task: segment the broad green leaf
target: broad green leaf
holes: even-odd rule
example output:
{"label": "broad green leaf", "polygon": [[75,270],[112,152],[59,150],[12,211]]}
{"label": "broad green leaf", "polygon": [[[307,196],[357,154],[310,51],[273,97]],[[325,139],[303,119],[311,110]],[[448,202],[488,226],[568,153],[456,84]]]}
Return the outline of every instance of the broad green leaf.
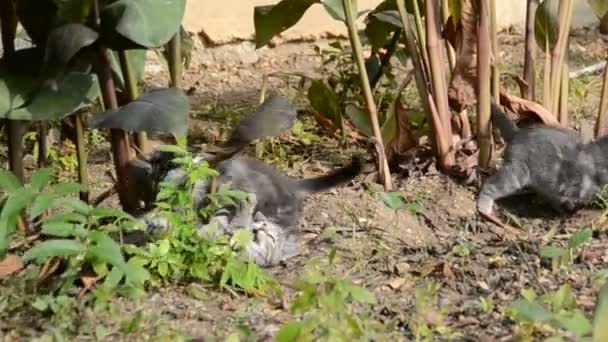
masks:
{"label": "broad green leaf", "polygon": [[103,37],[112,48],[124,48],[124,42],[117,42],[116,36],[118,35],[127,40],[140,46],[148,48],[158,47],[166,44],[179,29],[185,10],[186,0],[118,0],[104,7],[101,13],[102,31]]}
{"label": "broad green leaf", "polygon": [[60,183],[62,184],[57,184],[51,185],[50,190],[50,192],[54,193],[58,195],[63,195],[72,194],[78,192],[83,189],[82,185],[75,183]]}
{"label": "broad green leaf", "polygon": [[0,191],[6,192],[10,194],[23,186],[20,181],[11,171],[5,169],[0,169]]}
{"label": "broad green leaf", "polygon": [[95,128],[114,128],[137,132],[146,131],[155,131],[169,132],[177,134],[185,134],[187,129],[187,117],[189,109],[188,99],[182,91],[175,88],[166,88],[162,89],[156,89],[144,94],[116,111],[107,111],[96,115],[90,120],[89,125]]}
{"label": "broad green leaf", "polygon": [[575,232],[570,238],[568,241],[568,244],[570,248],[576,248],[587,242],[591,239],[593,234],[593,230],[590,228],[583,228],[585,229],[580,229]]}
{"label": "broad green leaf", "polygon": [[55,199],[56,199],[56,195],[51,193],[41,193],[35,198],[31,206],[29,212],[29,216],[31,220],[38,217],[52,206]]}
{"label": "broad green leaf", "polygon": [[535,15],[535,36],[537,44],[542,51],[546,51],[547,46],[552,50],[557,42],[560,28],[559,27],[558,9],[560,1],[558,0],[543,0],[538,6]]}
{"label": "broad green leaf", "polygon": [[164,278],[167,276],[168,272],[168,266],[167,262],[162,261],[158,263],[157,270],[160,276]]}
{"label": "broad green leaf", "polygon": [[388,11],[377,12],[370,14],[374,17],[380,21],[389,24],[393,26],[392,32],[393,30],[394,32],[394,28],[401,28],[403,27],[399,13],[397,10],[386,10]]}
{"label": "broad green leaf", "polygon": [[62,198],[58,199],[59,204],[60,204],[78,213],[85,215],[89,215],[91,211],[91,207],[87,203],[83,201],[78,198],[72,197],[68,197],[66,198]]}
{"label": "broad green leaf", "polygon": [[310,6],[320,1],[318,0],[283,0],[274,5],[254,6],[254,21],[256,49],[265,46],[275,36],[295,25],[303,16]]}
{"label": "broad green leaf", "polygon": [[0,216],[4,218],[15,217],[23,210],[33,201],[37,194],[33,190],[29,188],[20,188],[12,193],[7,200],[2,209]]}
{"label": "broad green leaf", "polygon": [[89,15],[94,3],[94,0],[56,0],[54,1],[58,8],[58,15],[62,18],[74,23],[81,23],[85,21]]}
{"label": "broad green leaf", "polygon": [[45,261],[49,258],[54,256],[63,257],[68,257],[76,255],[80,253],[84,250],[84,246],[79,241],[70,239],[54,239],[52,240],[47,240],[37,244],[25,253],[22,259],[25,261],[35,260],[39,263]]}
{"label": "broad green leaf", "polygon": [[103,217],[108,218],[106,217],[123,218],[132,218],[132,216],[120,209],[112,208],[96,207],[91,209],[90,215],[94,217]]}
{"label": "broad green leaf", "polygon": [[90,248],[89,252],[92,257],[99,261],[104,261],[114,266],[122,269],[126,274],[126,263],[120,247],[117,242],[102,232],[97,231],[90,234],[90,239],[94,242],[94,246]]}
{"label": "broad green leaf", "polygon": [[276,334],[275,339],[276,342],[288,342],[297,341],[303,327],[303,323],[296,321],[289,321],[284,324]]}
{"label": "broad green leaf", "polygon": [[105,287],[112,289],[116,288],[120,282],[123,278],[125,274],[119,267],[112,267],[112,269],[105,279],[103,285]]}
{"label": "broad green leaf", "polygon": [[93,44],[99,37],[98,33],[86,25],[78,23],[69,23],[56,27],[50,31],[47,41],[44,59],[42,68],[45,76],[50,77],[62,76],[68,64],[76,55],[80,51],[84,48]]}
{"label": "broad green leaf", "polygon": [[42,226],[41,232],[46,235],[58,237],[65,237],[74,236],[76,224],[65,222],[50,222],[52,223],[47,223]]}
{"label": "broad green leaf", "polygon": [[558,312],[564,309],[569,309],[573,303],[572,291],[571,287],[569,283],[564,283],[559,289],[556,293],[551,296],[551,300],[553,307],[553,311]]}
{"label": "broad green leaf", "polygon": [[564,256],[567,252],[563,249],[558,247],[550,246],[545,246],[541,248],[540,253],[539,253],[541,257],[551,258]]}
{"label": "broad green leaf", "polygon": [[[332,18],[339,21],[346,22],[346,18],[343,6],[343,0],[320,0],[321,3]],[[359,12],[357,11],[358,5],[356,0],[350,0],[352,3],[353,12],[355,13]]]}
{"label": "broad green leaf", "polygon": [[584,336],[592,332],[593,328],[589,320],[579,311],[577,311],[572,313],[566,312],[558,314],[553,318],[558,324],[562,328],[580,337]]}
{"label": "broad green leaf", "polygon": [[[134,49],[130,50],[126,50],[127,57],[130,66],[132,70],[135,81],[138,82],[142,80],[145,64],[145,58],[147,50],[139,49]],[[118,52],[109,49],[105,51],[112,69],[112,73],[116,88],[125,91],[125,86],[119,59]]]}
{"label": "broad green leaf", "polygon": [[517,313],[517,314],[530,321],[537,322],[546,322],[552,318],[551,312],[537,302],[532,302],[525,299],[521,299],[512,303],[511,306]]}
{"label": "broad green leaf", "polygon": [[83,224],[87,222],[87,217],[82,214],[74,212],[67,213],[54,213],[40,220],[44,223],[65,222],[70,223],[74,223]]}
{"label": "broad green leaf", "polygon": [[598,295],[594,311],[593,324],[593,336],[592,338],[593,342],[599,342],[608,341],[608,282],[601,286]]}
{"label": "broad green leaf", "polygon": [[33,171],[30,177],[30,182],[29,180],[30,187],[36,191],[40,191],[52,178],[52,170],[49,168],[41,168]]}
{"label": "broad green leaf", "polygon": [[358,129],[362,131],[365,135],[369,137],[373,136],[371,124],[368,112],[363,108],[357,105],[350,103],[348,103],[345,108],[345,112],[348,117],[353,125]]}
{"label": "broad green leaf", "polygon": [[[253,241],[254,237],[253,233],[251,230],[247,229],[237,229],[231,239],[232,243],[240,248],[244,249]],[[248,227],[244,227],[242,228],[246,228]]]}
{"label": "broad green leaf", "polygon": [[348,284],[347,289],[349,293],[353,298],[355,300],[362,303],[373,304],[377,302],[376,298],[373,293],[369,291],[363,287],[355,285],[349,285]]}
{"label": "broad green leaf", "polygon": [[308,93],[308,99],[312,107],[316,112],[329,119],[336,125],[339,125],[340,121],[342,118],[342,112],[340,100],[337,94],[331,89],[321,80],[314,80],[311,84]]}
{"label": "broad green leaf", "polygon": [[378,193],[380,196],[382,200],[385,205],[392,209],[400,209],[404,207],[405,203],[403,197],[403,193],[399,191],[392,191],[390,192],[380,192]]}

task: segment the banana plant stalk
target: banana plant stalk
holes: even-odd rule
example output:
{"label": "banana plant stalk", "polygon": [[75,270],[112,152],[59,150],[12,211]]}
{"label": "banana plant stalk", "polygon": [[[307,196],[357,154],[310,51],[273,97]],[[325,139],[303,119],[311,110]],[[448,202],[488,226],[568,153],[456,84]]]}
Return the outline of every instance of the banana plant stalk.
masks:
{"label": "banana plant stalk", "polygon": [[424,28],[422,21],[422,17],[418,3],[418,0],[414,0],[416,1],[412,1],[414,12],[415,25],[418,39],[417,40],[419,44],[419,48],[422,56],[423,61],[427,70],[430,70],[428,53],[425,48],[427,44],[426,45],[426,40]]}
{"label": "banana plant stalk", "polygon": [[443,171],[448,171],[455,163],[455,150],[451,148],[452,145],[451,140],[452,133],[450,111],[448,104],[446,83],[443,56],[440,46],[440,22],[435,13],[441,4],[440,0],[431,1],[427,0],[425,4],[426,46],[429,60],[430,72],[433,98],[436,106],[443,130],[435,133],[445,137],[451,137],[448,140],[448,150],[439,150],[439,158],[440,166]]}
{"label": "banana plant stalk", "polygon": [[[139,96],[138,91],[137,84],[131,63],[129,62],[128,53],[126,50],[120,50],[118,53],[121,70],[125,84],[126,92],[127,99],[129,102],[135,100]],[[146,132],[138,132],[134,134],[134,136],[138,149],[144,154],[148,153],[148,143],[147,136]]]}
{"label": "banana plant stalk", "polygon": [[569,36],[571,24],[573,8],[573,0],[561,0],[559,6],[559,33],[557,42],[554,48],[551,52],[552,56],[551,63],[551,97],[550,108],[548,108],[551,112],[556,113],[558,109],[560,89],[560,81],[562,77],[562,73],[561,69],[565,59],[569,40]]}
{"label": "banana plant stalk", "polygon": [[85,147],[85,129],[83,121],[83,113],[75,113],[76,146],[76,148],[78,163],[78,169],[79,183],[82,185],[82,189],[79,194],[81,200],[89,204],[88,168],[87,167],[88,162],[87,159],[87,155]]}
{"label": "banana plant stalk", "polygon": [[48,130],[48,122],[40,122],[38,128],[37,141],[38,139],[38,150],[37,163],[39,168],[42,168],[48,165],[47,154],[48,146],[47,142]]}
{"label": "banana plant stalk", "polygon": [[528,0],[526,10],[525,49],[523,73],[523,77],[528,86],[523,89],[522,97],[528,100],[535,101],[535,70],[536,50],[534,32],[535,13],[538,6],[538,0]]}
{"label": "banana plant stalk", "polygon": [[569,125],[568,101],[569,85],[569,68],[567,63],[562,64],[562,75],[560,81],[559,111],[559,121],[562,125],[567,126]]}
{"label": "banana plant stalk", "polygon": [[478,25],[478,37],[477,44],[478,52],[477,69],[479,85],[478,84],[477,117],[477,134],[479,149],[479,165],[483,168],[487,168],[491,159],[492,147],[492,139],[490,127],[490,78],[491,74],[490,63],[490,44],[489,23],[490,11],[488,2],[493,0],[479,0]]}
{"label": "banana plant stalk", "polygon": [[181,88],[182,84],[182,68],[181,45],[181,35],[179,29],[175,34],[170,41],[168,45],[169,51],[169,61],[168,61],[170,77],[171,86],[177,88]]}
{"label": "banana plant stalk", "polygon": [[608,114],[608,54],[607,52],[606,63],[604,69],[602,89],[600,100],[599,110],[595,127],[595,137],[598,138],[608,133],[608,122],[607,118]]}
{"label": "banana plant stalk", "polygon": [[[446,48],[448,61],[450,68],[452,71],[455,65],[455,51],[454,49],[447,40],[445,40],[445,44]],[[446,25],[448,19],[450,15],[449,4],[448,0],[442,0],[441,9],[442,19],[443,25]]]}
{"label": "banana plant stalk", "polygon": [[384,190],[388,191],[392,190],[392,184],[390,172],[380,129],[376,105],[372,95],[372,92],[366,70],[363,56],[361,43],[359,38],[355,21],[352,0],[342,0],[344,10],[351,44],[353,52],[353,57],[356,61],[359,73],[361,86],[363,90],[364,97],[372,128],[374,137],[378,161],[379,176],[384,186]]}
{"label": "banana plant stalk", "polygon": [[492,80],[491,87],[492,95],[494,99],[499,99],[500,84],[499,83],[500,77],[500,73],[497,67],[498,63],[498,40],[497,29],[496,6],[496,0],[490,0],[490,21],[491,47],[491,51],[493,58],[493,63],[491,63],[491,74]]}

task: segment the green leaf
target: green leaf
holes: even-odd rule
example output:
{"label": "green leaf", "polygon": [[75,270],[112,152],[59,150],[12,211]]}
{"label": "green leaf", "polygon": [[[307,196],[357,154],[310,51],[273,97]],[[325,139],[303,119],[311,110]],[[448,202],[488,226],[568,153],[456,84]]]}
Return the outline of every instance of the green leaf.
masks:
{"label": "green leaf", "polygon": [[30,187],[36,191],[40,191],[52,178],[52,170],[49,168],[41,168],[33,171],[30,177]]}
{"label": "green leaf", "polygon": [[353,298],[355,300],[362,303],[373,304],[377,302],[376,298],[373,293],[369,291],[363,287],[355,285],[349,285],[348,284],[347,289],[349,293]]}
{"label": "green leaf", "polygon": [[29,49],[18,50],[13,60],[0,71],[0,118],[31,121],[50,120],[61,118],[92,102],[99,95],[99,87],[94,75],[72,72],[67,73],[57,85],[57,91],[48,86],[41,87],[38,75],[38,68],[31,66],[42,65],[42,56],[40,52],[33,48]]}
{"label": "green leaf", "polygon": [[54,193],[58,195],[66,195],[76,193],[82,190],[83,189],[82,185],[75,183],[64,183],[60,184],[55,184],[50,187],[50,192]]}
{"label": "green leaf", "polygon": [[0,191],[4,191],[10,194],[23,186],[20,181],[11,171],[5,169],[0,169]]}
{"label": "green leaf", "polygon": [[552,258],[557,257],[561,257],[565,255],[566,255],[566,251],[563,249],[558,247],[550,246],[545,246],[541,248],[540,253],[539,253],[541,257]]}
{"label": "green leaf", "polygon": [[41,232],[46,235],[58,237],[65,237],[74,236],[76,224],[65,222],[53,222],[51,223],[43,224]]}
{"label": "green leaf", "polygon": [[47,240],[37,244],[25,253],[22,259],[24,261],[36,260],[38,263],[46,261],[48,258],[56,256],[61,257],[67,257],[74,256],[80,253],[84,250],[84,245],[77,240],[67,239],[53,239],[51,240]]}
{"label": "green leaf", "polygon": [[354,104],[348,103],[345,108],[345,112],[348,117],[353,125],[358,129],[362,131],[365,135],[369,137],[373,136],[372,130],[371,123],[368,112],[363,108],[359,106]]}
{"label": "green leaf", "polygon": [[318,113],[330,119],[335,125],[339,125],[343,115],[340,100],[337,94],[331,89],[321,80],[313,80],[308,91],[308,98],[312,108]]}
{"label": "green leaf", "polygon": [[101,13],[101,29],[108,45],[115,49],[125,47],[124,42],[117,42],[117,35],[139,46],[148,48],[159,47],[167,43],[174,35],[179,30],[185,10],[186,0],[118,0],[104,7]]}
{"label": "green leaf", "polygon": [[137,132],[158,130],[156,131],[168,132],[176,134],[185,134],[187,129],[187,117],[189,109],[188,99],[181,90],[174,88],[164,88],[162,89],[156,89],[142,95],[135,100],[115,111],[108,111],[95,115],[89,123],[90,127],[99,128],[114,128]]}
{"label": "green leaf", "polygon": [[404,196],[402,192],[398,191],[393,191],[389,192],[380,192],[378,193],[380,196],[382,200],[385,205],[392,209],[400,209],[405,207],[405,203],[403,197]]}
{"label": "green leaf", "polygon": [[299,21],[310,6],[320,1],[318,0],[283,0],[274,5],[254,6],[254,21],[256,49],[265,46],[275,36],[295,25]]}
{"label": "green leaf", "polygon": [[90,215],[94,217],[102,217],[106,218],[110,217],[119,218],[132,218],[132,216],[120,209],[113,208],[95,207],[91,209]]}
{"label": "green leaf", "polygon": [[37,218],[39,216],[52,206],[53,203],[56,198],[56,195],[49,193],[42,193],[37,196],[34,200],[31,207],[30,206],[29,215],[30,219]]}
{"label": "green leaf", "polygon": [[532,302],[525,299],[521,299],[512,303],[511,306],[515,311],[525,319],[535,322],[546,322],[552,318],[551,312],[537,302]]}
{"label": "green leaf", "polygon": [[73,212],[68,213],[54,213],[40,220],[44,223],[65,222],[72,223],[83,224],[87,222],[87,217],[81,214]]}
{"label": "green leaf", "polygon": [[121,269],[117,267],[113,267],[109,274],[107,276],[104,281],[103,286],[107,288],[112,289],[116,288],[120,282],[123,278],[125,274]]}
{"label": "green leaf", "polygon": [[452,18],[454,25],[457,25],[462,15],[462,0],[448,0],[448,5],[450,14]]}
{"label": "green leaf", "polygon": [[543,0],[538,6],[535,15],[535,36],[538,47],[542,50],[546,52],[546,48],[553,49],[557,41],[560,29],[559,24],[558,11],[560,0]]}
{"label": "green leaf", "polygon": [[0,214],[0,218],[5,218],[16,217],[23,210],[33,201],[37,194],[29,188],[20,188],[11,194],[2,208],[2,212]]}
{"label": "green leaf", "polygon": [[303,328],[303,323],[296,321],[289,321],[284,324],[276,334],[275,337],[275,342],[289,342],[296,341],[300,334]]}
{"label": "green leaf", "polygon": [[97,231],[91,233],[90,237],[94,244],[89,251],[90,255],[99,261],[104,261],[116,267],[118,267],[126,273],[126,264],[120,247],[117,242],[102,232]]}
{"label": "green leaf", "polygon": [[593,328],[592,325],[586,317],[579,311],[575,311],[577,312],[571,313],[566,312],[555,315],[554,319],[558,324],[562,328],[580,337],[584,336],[592,332]]}
{"label": "green leaf", "polygon": [[593,324],[593,342],[597,342],[608,341],[608,282],[601,286],[598,294],[594,311]]}
{"label": "green leaf", "polygon": [[590,228],[586,228],[578,230],[569,238],[568,243],[569,247],[573,249],[578,247],[587,242],[591,239],[593,234],[593,230]]}
{"label": "green leaf", "polygon": [[89,15],[94,3],[94,0],[56,0],[54,2],[58,9],[58,15],[63,18],[70,22],[79,23],[84,22]]}
{"label": "green leaf", "polygon": [[[134,49],[132,50],[125,50],[129,64],[132,70],[135,81],[138,82],[142,80],[145,64],[145,58],[147,50]],[[118,52],[109,49],[105,51],[112,69],[113,78],[117,89],[124,91],[126,90],[118,55]]]}
{"label": "green leaf", "polygon": [[587,1],[589,5],[592,9],[595,15],[600,19],[604,17],[608,12],[608,0],[587,0]]}
{"label": "green leaf", "polygon": [[79,23],[69,23],[53,28],[50,32],[47,41],[44,59],[42,68],[45,75],[53,77],[57,76],[61,76],[66,69],[68,64],[76,55],[80,51],[84,48],[93,44],[99,37],[98,33],[86,25]]}
{"label": "green leaf", "polygon": [[66,207],[78,213],[85,215],[89,215],[91,211],[91,207],[85,202],[77,198],[72,197],[68,197],[66,198],[62,198],[58,200],[61,205]]}
{"label": "green leaf", "polygon": [[168,266],[167,262],[162,262],[162,261],[158,263],[157,269],[160,276],[164,278],[167,276],[168,272]]}
{"label": "green leaf", "polygon": [[[321,3],[333,19],[341,21],[346,23],[346,18],[342,0],[321,0]],[[353,12],[357,13],[358,4],[356,0],[351,0],[352,4]]]}

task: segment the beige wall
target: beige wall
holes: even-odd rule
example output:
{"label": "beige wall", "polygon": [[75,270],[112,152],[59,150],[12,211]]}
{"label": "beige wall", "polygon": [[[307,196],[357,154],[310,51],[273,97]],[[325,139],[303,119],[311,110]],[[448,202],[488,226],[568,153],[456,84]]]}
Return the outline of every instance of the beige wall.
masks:
{"label": "beige wall", "polygon": [[[214,42],[219,44],[237,40],[252,39],[254,34],[253,15],[254,6],[275,3],[279,0],[188,0],[184,22],[187,30],[198,33],[202,32]],[[288,40],[295,39],[312,39],[328,35],[346,35],[346,30],[343,24],[332,19],[325,11],[322,5],[316,4],[311,7],[297,24],[283,33],[281,37]],[[511,25],[520,26],[524,24],[526,0],[508,0],[500,1],[497,0],[497,15],[499,28],[504,28]],[[585,26],[597,21],[588,6],[586,1],[575,1],[576,7],[573,19],[573,27]],[[382,0],[358,0],[359,10],[374,8]]]}

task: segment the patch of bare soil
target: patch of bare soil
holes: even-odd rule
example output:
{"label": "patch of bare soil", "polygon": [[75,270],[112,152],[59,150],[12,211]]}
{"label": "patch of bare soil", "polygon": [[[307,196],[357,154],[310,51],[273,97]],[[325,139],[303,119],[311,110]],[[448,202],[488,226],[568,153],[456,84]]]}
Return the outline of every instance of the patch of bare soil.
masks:
{"label": "patch of bare soil", "polygon": [[[147,321],[145,330],[154,331],[160,322],[196,340],[204,341],[224,338],[240,324],[248,325],[260,340],[266,340],[289,316],[286,306],[294,296],[293,284],[308,259],[325,255],[335,246],[341,258],[340,268],[352,280],[374,291],[381,302],[373,309],[379,318],[400,320],[404,341],[414,337],[408,326],[415,314],[415,289],[434,281],[439,284],[437,310],[444,307],[446,325],[465,336],[463,340],[490,341],[512,340],[518,331],[517,323],[505,315],[505,308],[512,301],[519,298],[521,289],[532,288],[539,293],[555,290],[568,279],[571,283],[578,303],[587,314],[591,312],[597,289],[592,280],[596,271],[606,267],[608,253],[604,246],[608,240],[603,233],[596,234],[569,272],[551,272],[550,262],[539,257],[539,249],[548,243],[563,245],[571,233],[598,218],[598,211],[585,210],[571,217],[558,217],[532,197],[520,196],[500,203],[499,214],[520,230],[515,240],[504,240],[475,215],[476,187],[464,186],[458,181],[436,172],[428,172],[405,179],[397,169],[393,182],[419,210],[391,209],[370,189],[369,176],[362,176],[352,184],[326,192],[312,195],[307,199],[300,225],[302,236],[302,254],[270,270],[284,288],[284,298],[250,298],[196,285],[172,286],[154,289],[140,302],[117,300],[116,304],[129,315],[139,311],[158,315],[159,321]],[[185,87],[192,101],[192,130],[196,130],[209,141],[218,139],[226,120],[214,118],[213,113],[253,108],[257,102],[264,74],[280,71],[321,75],[320,62],[310,43],[287,44],[255,51],[250,43],[206,49],[197,44],[191,67],[185,75]],[[336,162],[340,164],[348,158],[335,141],[325,139],[320,143],[304,146],[291,146],[289,140],[281,140],[289,153],[297,151],[299,157],[289,156],[289,163],[278,165],[290,174],[309,176],[326,172]],[[605,40],[594,29],[577,31],[571,41],[571,71],[605,58]],[[506,69],[521,75],[523,49],[522,34],[502,33],[500,59]],[[584,98],[578,99],[574,94],[571,105],[577,119],[590,117],[597,110],[600,74],[584,77],[592,86],[585,88]],[[91,169],[93,198],[111,185],[105,170],[112,170],[108,159],[96,158]],[[166,70],[159,64],[151,63],[145,79],[149,86],[162,85],[167,78]],[[270,92],[289,94],[294,85],[271,77],[269,81]],[[481,296],[493,298],[495,306],[485,311],[480,304]],[[92,319],[104,322],[113,319],[94,315]]]}

